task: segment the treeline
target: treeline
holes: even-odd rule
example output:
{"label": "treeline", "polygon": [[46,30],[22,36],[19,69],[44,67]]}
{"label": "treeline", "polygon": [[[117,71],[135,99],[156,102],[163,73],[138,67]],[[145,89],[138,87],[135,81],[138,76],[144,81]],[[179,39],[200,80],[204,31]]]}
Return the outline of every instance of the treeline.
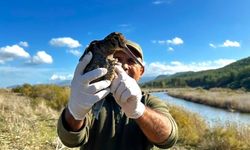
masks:
{"label": "treeline", "polygon": [[32,85],[28,84],[24,84],[24,85],[13,88],[12,89],[13,92],[23,94],[21,95],[27,96],[33,99],[32,102],[33,105],[37,105],[39,103],[44,102],[50,107],[56,110],[59,110],[63,108],[67,103],[69,96],[70,91],[69,87],[62,87],[55,85],[48,84]]}
{"label": "treeline", "polygon": [[160,88],[181,87],[201,87],[207,89],[218,87],[236,89],[243,88],[247,90],[250,90],[250,57],[246,58],[238,61],[219,69],[210,70],[197,72],[189,72],[179,73],[169,76],[160,76],[154,80],[140,85],[144,88]]}

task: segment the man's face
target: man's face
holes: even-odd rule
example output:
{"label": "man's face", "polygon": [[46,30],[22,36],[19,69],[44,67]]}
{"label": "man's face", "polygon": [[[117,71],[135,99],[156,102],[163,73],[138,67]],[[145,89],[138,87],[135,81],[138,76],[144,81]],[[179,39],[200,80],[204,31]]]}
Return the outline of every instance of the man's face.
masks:
{"label": "man's face", "polygon": [[[123,68],[128,75],[133,78],[137,81],[139,80],[141,76],[144,72],[144,67],[140,66],[142,65],[137,64],[135,60],[126,54],[126,53],[122,51],[118,51],[114,54],[114,58],[118,59],[118,63],[119,62],[121,63]],[[138,60],[142,62],[141,58],[137,56]]]}

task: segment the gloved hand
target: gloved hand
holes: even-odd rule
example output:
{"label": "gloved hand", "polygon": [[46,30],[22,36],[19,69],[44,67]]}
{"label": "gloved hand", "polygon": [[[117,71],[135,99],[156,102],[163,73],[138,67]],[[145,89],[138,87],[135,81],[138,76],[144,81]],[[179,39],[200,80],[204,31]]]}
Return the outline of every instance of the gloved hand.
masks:
{"label": "gloved hand", "polygon": [[117,75],[117,77],[112,81],[111,86],[111,92],[113,95],[117,103],[119,104],[126,115],[127,117],[131,118],[136,119],[143,115],[143,114],[145,110],[145,105],[141,102],[142,94],[141,90],[135,79],[131,78],[123,69],[121,66],[115,66],[115,71]]}
{"label": "gloved hand", "polygon": [[89,111],[94,104],[105,97],[106,95],[110,93],[110,88],[107,88],[110,86],[111,82],[108,80],[104,80],[93,83],[90,84],[90,82],[105,75],[107,73],[107,69],[105,68],[98,68],[83,74],[83,72],[87,65],[90,61],[92,58],[92,54],[90,51],[88,54],[84,56],[82,60],[80,61],[79,62],[76,68],[73,79],[71,83],[71,92],[70,99],[68,103],[68,108],[70,112],[76,120],[82,120],[86,117],[85,116]]}

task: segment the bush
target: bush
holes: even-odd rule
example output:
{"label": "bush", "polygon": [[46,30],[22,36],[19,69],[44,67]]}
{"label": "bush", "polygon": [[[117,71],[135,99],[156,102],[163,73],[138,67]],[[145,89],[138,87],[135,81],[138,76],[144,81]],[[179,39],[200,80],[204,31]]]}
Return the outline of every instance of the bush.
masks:
{"label": "bush", "polygon": [[240,125],[240,124],[236,125],[235,123],[229,123],[221,125],[220,122],[213,126],[207,126],[205,121],[197,114],[188,111],[181,107],[171,106],[170,108],[170,112],[175,120],[178,126],[179,132],[179,138],[177,142],[177,147],[183,147],[187,149],[218,150],[248,150],[250,147],[250,130],[249,126]]}
{"label": "bush", "polygon": [[241,127],[237,127],[236,125],[232,124],[228,124],[227,126],[223,125],[218,125],[214,127],[205,133],[203,140],[200,145],[200,147],[203,147],[203,149],[219,149],[217,150],[224,149],[246,150],[250,148],[249,135],[247,135],[249,132],[249,128]]}
{"label": "bush", "polygon": [[190,112],[181,107],[171,106],[170,111],[178,126],[179,132],[179,138],[177,143],[178,143],[181,145],[187,145],[195,147],[200,143],[204,134],[207,129],[207,127],[205,121],[197,114]]}
{"label": "bush", "polygon": [[35,105],[39,103],[39,101],[44,100],[47,105],[54,109],[59,110],[63,108],[67,103],[70,91],[71,90],[67,87],[60,87],[56,85],[36,85],[24,84],[23,86],[19,86],[17,87],[12,89],[13,92],[16,92],[21,93],[21,94],[32,98],[33,100],[32,104]]}

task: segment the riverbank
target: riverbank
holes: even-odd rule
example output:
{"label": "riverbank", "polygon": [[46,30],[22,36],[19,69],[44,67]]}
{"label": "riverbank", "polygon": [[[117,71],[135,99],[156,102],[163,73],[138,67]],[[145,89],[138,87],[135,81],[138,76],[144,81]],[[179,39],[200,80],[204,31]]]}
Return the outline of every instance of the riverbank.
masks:
{"label": "riverbank", "polygon": [[160,92],[167,92],[168,89],[164,88],[142,88],[142,91],[146,93]]}
{"label": "riverbank", "polygon": [[220,88],[214,88],[209,90],[205,90],[201,88],[168,88],[170,89],[166,89],[166,90],[170,96],[174,97],[179,98],[197,103],[203,104],[228,110],[229,111],[234,112],[234,111],[246,113],[250,113],[250,92],[248,92],[241,90],[235,90]]}
{"label": "riverbank", "polygon": [[[0,89],[0,133],[1,131],[0,140],[1,149],[7,150],[18,149],[41,149],[46,150],[57,149],[70,150],[63,146],[58,139],[56,131],[56,125],[61,111],[58,110],[50,105],[52,103],[46,103],[46,100],[40,97],[38,98],[33,98],[26,96],[20,96],[25,94],[23,93],[15,93],[10,90]],[[171,106],[170,104],[169,110],[177,123],[179,131],[179,138],[176,145],[173,149],[185,150],[194,149],[237,149],[246,150],[250,148],[250,127],[239,126],[230,124],[226,126],[218,124],[217,126],[213,127],[208,126],[206,122],[198,115],[188,111],[181,107]],[[46,91],[43,87],[39,92],[43,96],[47,92],[54,93],[54,97],[53,102],[63,95],[57,94],[58,89],[48,86]],[[34,86],[29,92],[34,92]],[[28,91],[23,88],[19,91]],[[28,140],[24,137],[29,137]],[[62,100],[61,103],[65,103]]]}

